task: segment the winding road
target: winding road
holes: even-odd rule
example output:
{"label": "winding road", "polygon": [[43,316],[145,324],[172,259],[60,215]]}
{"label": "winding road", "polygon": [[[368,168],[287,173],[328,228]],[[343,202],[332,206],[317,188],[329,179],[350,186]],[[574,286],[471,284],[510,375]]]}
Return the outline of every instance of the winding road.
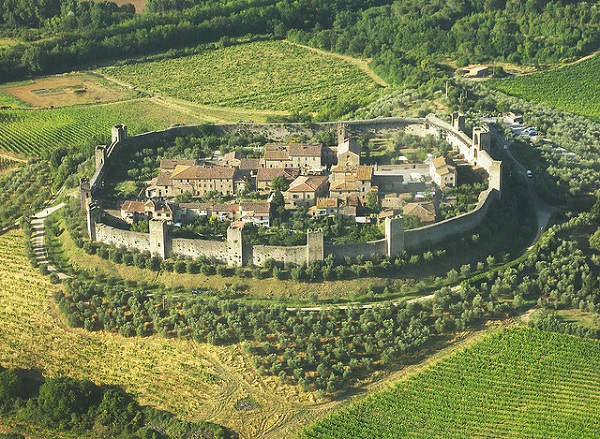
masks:
{"label": "winding road", "polygon": [[527,170],[513,155],[510,149],[510,141],[505,140],[503,136],[496,131],[491,125],[490,130],[498,148],[504,149],[513,164],[513,172],[515,172],[523,178],[526,182],[529,194],[530,194],[536,214],[537,224],[537,232],[529,248],[531,248],[540,238],[547,226],[551,216],[557,209],[542,200],[537,193],[534,183],[535,175],[532,177],[527,177]]}

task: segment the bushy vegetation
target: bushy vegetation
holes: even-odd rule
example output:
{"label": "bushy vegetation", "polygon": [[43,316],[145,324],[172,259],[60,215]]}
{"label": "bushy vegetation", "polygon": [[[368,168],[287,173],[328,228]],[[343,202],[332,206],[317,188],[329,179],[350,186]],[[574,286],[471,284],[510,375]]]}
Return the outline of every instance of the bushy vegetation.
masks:
{"label": "bushy vegetation", "polygon": [[20,166],[4,175],[0,176],[0,229],[12,225],[23,215],[27,216],[40,210],[44,204],[50,197],[49,167],[47,162],[42,161]]}
{"label": "bushy vegetation", "polygon": [[229,437],[226,431],[218,425],[206,422],[191,423],[178,420],[170,413],[146,407],[141,407],[134,396],[115,386],[98,386],[89,381],[72,379],[68,377],[46,378],[35,377],[33,371],[0,368],[0,407],[3,417],[14,417],[19,421],[60,432],[71,432],[91,438],[104,438],[108,437],[165,439],[170,438],[224,438]]}
{"label": "bushy vegetation", "polygon": [[389,390],[374,395],[354,405],[317,422],[298,436],[303,439],[327,439],[357,437],[365,439],[388,438],[428,438],[441,434],[444,438],[487,437],[519,438],[528,437],[568,438],[572,437],[593,438],[597,433],[595,426],[600,420],[594,402],[599,395],[597,386],[593,385],[599,378],[600,346],[597,342],[522,328],[514,328],[497,332],[477,344],[430,367],[424,372]]}
{"label": "bushy vegetation", "polygon": [[589,59],[564,67],[538,73],[495,80],[486,82],[486,85],[511,95],[545,104],[561,110],[589,117],[597,122],[600,122],[600,86],[597,80],[597,73],[600,66],[600,56],[595,56]]}
{"label": "bushy vegetation", "polygon": [[132,7],[65,0],[54,2],[37,1],[32,4],[14,0],[3,4],[0,14],[0,27],[19,37],[23,43],[6,47],[0,55],[0,76],[9,79],[35,74],[71,70],[74,66],[153,53],[159,47],[177,56],[177,51],[209,42],[227,46],[233,38],[251,34],[267,34],[276,38],[287,37],[325,49],[372,59],[374,68],[390,82],[415,86],[431,92],[442,89],[445,74],[437,62],[450,57],[462,66],[472,62],[500,59],[515,63],[534,64],[561,61],[591,52],[600,43],[596,26],[599,12],[587,2],[540,2],[472,1],[450,3],[436,0],[392,2],[384,0],[373,0],[366,2],[301,2],[268,0],[220,3],[162,0],[150,1],[144,14],[134,16]]}

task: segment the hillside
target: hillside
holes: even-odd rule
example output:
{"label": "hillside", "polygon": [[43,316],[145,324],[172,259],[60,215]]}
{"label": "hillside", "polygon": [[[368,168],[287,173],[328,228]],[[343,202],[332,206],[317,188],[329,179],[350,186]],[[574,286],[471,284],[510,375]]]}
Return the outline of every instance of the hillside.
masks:
{"label": "hillside", "polygon": [[596,437],[600,414],[596,408],[600,397],[599,384],[600,346],[598,342],[522,328],[513,328],[495,333],[481,342],[434,365],[427,370],[388,390],[374,395],[315,424],[300,435],[302,439],[327,439],[357,437],[364,439],[397,438],[493,438],[592,438]]}
{"label": "hillside", "polygon": [[598,71],[600,67],[600,56],[596,55],[587,59],[560,68],[527,75],[517,76],[499,80],[486,81],[487,85],[511,95],[532,101],[540,102],[559,109],[589,117],[596,121],[600,121],[600,84],[598,80]]}

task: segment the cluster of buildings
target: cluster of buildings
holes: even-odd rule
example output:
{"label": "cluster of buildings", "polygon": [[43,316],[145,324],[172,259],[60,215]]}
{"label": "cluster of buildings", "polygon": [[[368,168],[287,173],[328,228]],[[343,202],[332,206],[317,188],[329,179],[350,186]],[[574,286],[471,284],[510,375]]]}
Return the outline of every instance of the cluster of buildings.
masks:
{"label": "cluster of buildings", "polygon": [[340,216],[355,219],[374,196],[383,207],[382,217],[400,214],[417,215],[423,225],[435,222],[435,208],[432,201],[415,198],[414,194],[422,194],[434,183],[439,187],[456,186],[456,168],[444,157],[429,160],[424,164],[409,164],[382,166],[361,164],[361,145],[349,136],[345,127],[341,124],[338,128],[338,146],[325,146],[317,144],[288,144],[272,143],[265,145],[261,158],[242,157],[237,151],[209,161],[191,160],[161,160],[159,175],[149,183],[145,191],[147,201],[127,201],[121,207],[121,217],[128,222],[160,218],[176,223],[189,221],[198,216],[214,216],[232,221],[250,222],[262,226],[270,226],[270,203],[265,201],[219,204],[195,203],[174,203],[175,197],[185,194],[198,198],[214,192],[233,198],[241,190],[250,186],[266,198],[272,191],[271,184],[276,177],[282,177],[289,186],[283,194],[286,209],[291,210],[304,206],[312,216]]}

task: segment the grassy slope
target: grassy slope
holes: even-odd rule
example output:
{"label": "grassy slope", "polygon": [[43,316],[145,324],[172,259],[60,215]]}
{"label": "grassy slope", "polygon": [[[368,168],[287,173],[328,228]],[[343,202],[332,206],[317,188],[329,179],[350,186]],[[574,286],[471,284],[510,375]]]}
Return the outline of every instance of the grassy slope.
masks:
{"label": "grassy slope", "polygon": [[[128,338],[106,333],[92,333],[67,327],[58,317],[51,295],[54,288],[39,272],[31,268],[23,252],[21,231],[14,231],[0,236],[0,259],[3,263],[0,274],[0,364],[4,367],[17,367],[40,370],[48,376],[66,375],[81,378],[88,378],[97,383],[119,384],[140,397],[140,402],[169,410],[191,420],[204,419],[225,425],[239,432],[241,439],[261,437],[287,437],[283,432],[309,422],[311,415],[320,411],[312,394],[300,393],[296,387],[281,385],[276,378],[261,377],[256,374],[248,359],[243,355],[239,346],[218,347],[181,340],[169,340],[157,337],[141,338]],[[251,396],[263,406],[248,412],[236,412],[232,407],[238,399]]]}
{"label": "grassy slope", "polygon": [[354,102],[367,99],[376,87],[374,80],[356,66],[345,60],[279,41],[265,41],[245,44],[205,52],[198,55],[153,62],[132,64],[104,69],[104,74],[132,84],[143,90],[206,105],[254,109],[294,111],[315,108],[324,102],[335,102],[339,97]]}
{"label": "grassy slope", "polygon": [[496,333],[480,343],[436,364],[425,372],[387,391],[374,395],[366,400],[315,424],[300,437],[307,438],[430,438],[434,437],[445,438],[595,438],[600,421],[600,413],[597,409],[600,398],[600,346],[599,342],[522,328],[514,328]]}
{"label": "grassy slope", "polygon": [[519,76],[498,80],[489,80],[486,84],[506,93],[529,100],[544,103],[562,110],[587,116],[600,122],[600,81],[598,81],[598,72],[600,68],[600,54],[573,64],[553,70],[523,76]]}

